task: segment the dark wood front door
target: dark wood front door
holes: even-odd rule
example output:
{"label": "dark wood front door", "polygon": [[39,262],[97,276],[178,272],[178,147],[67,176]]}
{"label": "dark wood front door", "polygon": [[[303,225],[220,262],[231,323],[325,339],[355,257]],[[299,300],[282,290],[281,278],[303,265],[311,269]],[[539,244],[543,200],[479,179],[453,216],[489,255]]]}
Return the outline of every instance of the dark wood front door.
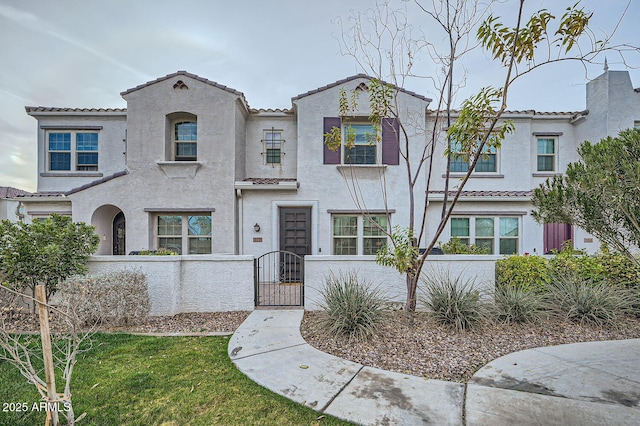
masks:
{"label": "dark wood front door", "polygon": [[125,217],[123,213],[119,212],[115,217],[113,221],[113,255],[126,255],[126,228]]}
{"label": "dark wood front door", "polygon": [[[279,224],[280,236],[279,247],[281,251],[290,252],[302,257],[311,253],[311,207],[281,207],[280,212]],[[293,260],[295,264],[287,266],[286,276],[282,277],[284,281],[301,281],[302,266],[300,257]]]}
{"label": "dark wood front door", "polygon": [[308,207],[298,207],[294,208],[280,208],[280,239],[279,246],[280,250],[287,251],[303,256],[307,254],[311,254],[311,237],[310,233],[311,225],[311,209]]}

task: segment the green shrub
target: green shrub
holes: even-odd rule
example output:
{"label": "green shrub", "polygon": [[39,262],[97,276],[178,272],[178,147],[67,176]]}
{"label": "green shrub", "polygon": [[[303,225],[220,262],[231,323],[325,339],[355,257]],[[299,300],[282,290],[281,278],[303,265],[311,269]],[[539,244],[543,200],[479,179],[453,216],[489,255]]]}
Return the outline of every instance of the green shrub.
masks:
{"label": "green shrub", "polygon": [[482,246],[478,246],[474,244],[468,245],[464,243],[457,237],[452,237],[450,241],[445,243],[439,242],[439,247],[444,254],[489,254],[490,252],[489,247]]}
{"label": "green shrub", "polygon": [[627,257],[619,253],[610,252],[605,246],[597,256],[598,261],[601,265],[604,272],[604,277],[610,285],[625,287],[627,288],[640,287],[640,264],[631,260]]}
{"label": "green shrub", "polygon": [[115,326],[135,323],[147,317],[150,311],[150,301],[146,277],[143,273],[131,271],[119,271],[92,276],[73,277],[64,282],[60,287],[60,297],[63,304],[71,306],[85,324],[92,325],[97,323]]}
{"label": "green shrub", "polygon": [[497,320],[506,324],[521,323],[538,323],[544,316],[544,300],[541,294],[518,287],[505,286],[496,288],[494,295],[494,303],[493,308],[494,314]]}
{"label": "green shrub", "polygon": [[380,289],[372,286],[369,282],[360,280],[354,270],[337,276],[332,273],[326,280],[326,286],[321,292],[323,297],[322,308],[329,316],[319,324],[325,331],[337,335],[346,335],[351,339],[360,340],[372,337],[377,334],[386,314],[385,309],[387,303]]}
{"label": "green shrub", "polygon": [[582,324],[586,323],[600,326],[615,325],[620,317],[630,312],[633,302],[633,296],[628,289],[611,286],[605,281],[594,281],[590,279],[586,279],[575,273],[564,275],[554,275],[553,282],[550,287],[548,297],[551,308],[555,314],[565,319]]}
{"label": "green shrub", "polygon": [[538,292],[545,291],[551,279],[549,272],[549,264],[548,260],[540,256],[518,255],[512,255],[496,261],[496,288],[512,288]]}
{"label": "green shrub", "polygon": [[586,251],[566,248],[554,256],[550,261],[551,270],[553,275],[560,276],[574,276],[584,280],[591,280],[597,282],[606,279],[606,273],[604,268],[599,260],[599,256],[589,256]]}
{"label": "green shrub", "polygon": [[481,292],[475,288],[473,280],[463,281],[461,277],[452,278],[448,273],[437,273],[424,279],[425,287],[425,295],[421,297],[422,302],[430,312],[431,316],[438,322],[451,327],[458,331],[471,329],[485,322],[489,317],[487,306],[481,299]]}

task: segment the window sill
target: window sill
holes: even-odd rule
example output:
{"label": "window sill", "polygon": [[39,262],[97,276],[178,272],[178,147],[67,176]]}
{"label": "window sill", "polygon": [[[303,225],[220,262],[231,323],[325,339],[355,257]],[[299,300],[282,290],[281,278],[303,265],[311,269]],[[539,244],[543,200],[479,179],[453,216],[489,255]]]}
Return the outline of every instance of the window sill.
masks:
{"label": "window sill", "polygon": [[89,172],[79,171],[75,172],[71,171],[63,171],[61,172],[44,172],[40,173],[40,177],[103,177],[103,173],[99,172]]}
{"label": "window sill", "polygon": [[538,177],[547,178],[551,177],[562,176],[562,173],[552,172],[537,172],[532,174],[533,177]]}
{"label": "window sill", "polygon": [[201,162],[173,161],[156,161],[156,163],[167,177],[172,178],[194,178],[198,170],[201,166]]}
{"label": "window sill", "polygon": [[374,170],[381,169],[383,170],[387,168],[387,164],[352,164],[354,165],[348,164],[343,164],[341,165],[337,165],[336,168],[341,171],[342,170]]}
{"label": "window sill", "polygon": [[[479,173],[473,172],[470,176],[470,178],[496,178],[496,179],[506,177],[502,174],[494,173]],[[466,173],[450,173],[449,178],[462,178],[466,176]],[[446,174],[442,174],[442,178],[446,178],[447,176]]]}

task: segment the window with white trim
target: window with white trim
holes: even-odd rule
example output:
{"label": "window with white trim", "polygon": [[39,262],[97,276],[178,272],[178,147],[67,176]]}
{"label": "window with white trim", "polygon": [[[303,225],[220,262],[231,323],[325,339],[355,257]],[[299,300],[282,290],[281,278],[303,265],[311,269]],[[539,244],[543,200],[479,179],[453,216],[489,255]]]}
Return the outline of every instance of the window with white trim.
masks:
{"label": "window with white trim", "polygon": [[450,219],[450,232],[451,238],[457,238],[466,245],[474,244],[479,247],[487,248],[490,254],[496,253],[505,255],[512,254],[517,254],[519,251],[519,230],[520,222],[518,217],[489,217],[480,216],[476,217],[456,217]]}
{"label": "window with white trim", "polygon": [[90,131],[72,130],[74,131],[48,131],[46,135],[47,145],[47,167],[48,171],[98,171],[98,132]]}
{"label": "window with white trim", "polygon": [[[474,171],[478,173],[494,173],[498,171],[497,156],[497,147],[487,144],[486,143],[482,149],[482,153],[477,162]],[[469,169],[471,161],[467,153],[463,152],[461,143],[457,141],[451,141],[451,148],[450,173],[466,173]]]}
{"label": "window with white trim", "polygon": [[180,254],[208,254],[212,253],[212,219],[211,215],[157,215],[157,248],[165,248]]}
{"label": "window with white trim", "polygon": [[173,137],[174,157],[175,161],[197,161],[197,121],[193,120],[182,120],[174,123],[173,126],[172,139]]}
{"label": "window with white trim", "polygon": [[282,144],[284,141],[282,138],[282,130],[270,129],[272,130],[264,130],[264,137],[262,141],[264,145],[263,151],[263,155],[265,160],[265,164],[274,166],[282,164]]}
{"label": "window with white trim", "polygon": [[537,172],[554,172],[556,168],[555,163],[556,165],[557,138],[553,137],[537,137]]}
{"label": "window with white trim", "polygon": [[343,144],[343,164],[377,164],[377,133],[373,124],[367,123],[350,123],[343,127],[344,136],[343,140],[348,142],[352,147]]}
{"label": "window with white trim", "polygon": [[333,230],[332,241],[333,255],[375,255],[379,249],[387,243],[388,219],[387,215],[367,215],[345,214],[334,214],[332,217]]}

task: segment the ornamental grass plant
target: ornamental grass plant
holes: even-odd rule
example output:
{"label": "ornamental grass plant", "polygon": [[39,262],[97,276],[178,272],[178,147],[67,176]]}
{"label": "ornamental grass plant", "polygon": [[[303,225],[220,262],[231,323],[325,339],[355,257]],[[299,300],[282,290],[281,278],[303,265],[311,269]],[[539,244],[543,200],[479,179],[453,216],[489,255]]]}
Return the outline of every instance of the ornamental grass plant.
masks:
{"label": "ornamental grass plant", "polygon": [[488,303],[483,300],[481,292],[476,286],[474,280],[464,280],[459,276],[453,278],[449,272],[436,272],[422,279],[426,289],[420,298],[422,303],[426,307],[433,319],[442,324],[449,326],[458,331],[473,329],[487,322],[491,316]]}
{"label": "ornamental grass plant", "polygon": [[331,273],[327,279],[325,288],[320,291],[323,297],[321,305],[327,316],[321,321],[320,326],[327,332],[334,335],[347,335],[349,339],[362,340],[370,338],[377,334],[386,315],[387,302],[382,291],[367,281],[360,279],[355,271],[337,274]]}

